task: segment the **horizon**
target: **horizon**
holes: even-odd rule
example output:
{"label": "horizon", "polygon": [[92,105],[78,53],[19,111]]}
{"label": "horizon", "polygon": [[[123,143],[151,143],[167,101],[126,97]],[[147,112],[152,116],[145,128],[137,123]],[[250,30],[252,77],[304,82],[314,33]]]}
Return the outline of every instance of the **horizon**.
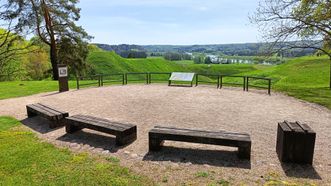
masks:
{"label": "horizon", "polygon": [[267,42],[253,42],[237,43],[223,43],[201,44],[133,44],[135,43],[131,44],[125,43],[114,44],[100,43],[94,42],[90,42],[90,44],[98,44],[115,45],[130,45],[147,46],[200,46],[223,45],[232,45],[249,44],[262,44]]}
{"label": "horizon", "polygon": [[175,0],[164,1],[160,0],[143,0],[139,1],[129,0],[123,0],[119,2],[109,2],[105,0],[100,0],[96,3],[91,0],[83,0],[78,5],[81,9],[81,18],[78,23],[91,35],[94,36],[90,43],[97,43],[113,45],[127,44],[130,45],[180,45],[184,46],[191,45],[208,45],[229,44],[262,43],[257,27],[249,22],[249,15],[252,15],[258,6],[258,0],[239,0],[235,2],[229,0],[221,1],[213,0],[197,1],[183,0],[179,2]]}

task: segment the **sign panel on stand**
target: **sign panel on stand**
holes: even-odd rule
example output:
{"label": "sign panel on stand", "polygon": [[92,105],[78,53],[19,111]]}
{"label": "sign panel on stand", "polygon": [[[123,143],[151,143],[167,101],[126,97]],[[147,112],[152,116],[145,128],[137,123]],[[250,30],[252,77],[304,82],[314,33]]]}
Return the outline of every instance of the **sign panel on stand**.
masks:
{"label": "sign panel on stand", "polygon": [[[170,79],[169,77],[169,86],[174,86],[173,82],[186,82],[184,83],[190,82],[190,85],[192,88],[193,84],[193,80],[195,76],[195,73],[190,73],[178,72],[174,72],[171,75]],[[186,86],[182,84],[180,85],[177,84],[177,86]]]}

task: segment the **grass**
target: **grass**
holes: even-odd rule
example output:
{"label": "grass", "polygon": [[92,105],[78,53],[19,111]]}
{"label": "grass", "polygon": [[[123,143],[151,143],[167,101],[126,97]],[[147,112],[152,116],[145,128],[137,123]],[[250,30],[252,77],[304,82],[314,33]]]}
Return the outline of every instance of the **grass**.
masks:
{"label": "grass", "polygon": [[18,97],[31,95],[43,92],[47,92],[54,91],[58,89],[58,82],[54,81],[11,81],[9,82],[0,82],[0,99],[4,99],[9,98]]}
{"label": "grass", "polygon": [[187,65],[194,64],[194,61],[192,60],[181,60],[179,61],[171,61],[174,63],[183,65],[183,64]]}
{"label": "grass", "polygon": [[315,103],[325,106],[331,110],[331,91],[328,86],[329,84],[329,74],[330,62],[327,57],[314,57],[308,56],[306,57],[295,58],[289,60],[284,64],[265,69],[261,69],[247,73],[241,73],[244,75],[253,75],[265,77],[271,77],[273,80],[273,90],[279,91],[291,96],[304,100]]}
{"label": "grass", "polygon": [[10,117],[0,117],[0,185],[152,185],[151,181],[144,177],[136,175],[126,168],[120,166],[117,160],[113,159],[109,161],[101,157],[92,157],[86,153],[74,154],[65,149],[59,149],[50,144],[42,142],[31,132],[21,126],[20,122]]}
{"label": "grass", "polygon": [[205,178],[209,176],[209,173],[208,172],[200,171],[196,173],[195,176],[195,177],[200,178]]}
{"label": "grass", "polygon": [[136,59],[126,59],[121,57],[117,55],[113,52],[103,51],[92,51],[87,59],[88,63],[92,65],[97,73],[107,74],[116,73],[139,72],[168,72],[181,71],[182,67],[181,66],[166,60],[162,58],[158,58]]}
{"label": "grass", "polygon": [[[0,82],[0,100],[3,99],[13,98],[18,97],[27,96],[35,94],[47,92],[58,91],[58,82],[56,81],[46,80],[44,81],[16,81]],[[76,81],[69,81],[69,88],[72,89],[76,89]],[[94,86],[94,87],[98,86],[96,82],[95,84],[86,86],[82,86],[81,88]],[[95,82],[97,81],[84,81],[80,83],[88,83]]]}

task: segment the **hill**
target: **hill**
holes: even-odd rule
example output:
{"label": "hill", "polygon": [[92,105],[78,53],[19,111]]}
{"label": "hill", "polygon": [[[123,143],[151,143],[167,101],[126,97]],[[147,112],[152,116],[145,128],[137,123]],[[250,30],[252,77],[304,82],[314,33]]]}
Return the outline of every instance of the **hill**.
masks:
{"label": "hill", "polygon": [[329,59],[325,56],[320,57],[312,56],[306,56],[304,57],[294,58],[289,60],[285,63],[280,65],[275,66],[271,68],[266,68],[254,71],[243,73],[240,75],[247,75],[262,76],[269,77],[273,79],[273,89],[294,97],[319,104],[331,108],[331,91],[328,86],[329,84],[330,63]]}
{"label": "hill", "polygon": [[140,59],[129,59],[123,58],[118,55],[112,51],[112,52],[101,50],[94,50],[90,52],[87,60],[89,64],[93,67],[94,74],[106,74],[115,73],[138,72],[194,72],[198,73],[223,74],[231,75],[240,73],[253,71],[259,69],[259,65],[241,64],[218,65],[218,64],[213,65],[209,65],[199,64],[200,65],[192,64],[185,64],[169,61],[162,58],[152,57],[154,58]]}
{"label": "hill", "polygon": [[179,71],[184,70],[182,66],[172,62],[164,60],[163,58],[158,58],[136,59],[129,59],[123,58],[118,55],[114,52],[102,51],[92,51],[87,59],[88,63],[93,67],[96,74],[102,73],[103,74],[117,73],[136,72],[168,72]]}

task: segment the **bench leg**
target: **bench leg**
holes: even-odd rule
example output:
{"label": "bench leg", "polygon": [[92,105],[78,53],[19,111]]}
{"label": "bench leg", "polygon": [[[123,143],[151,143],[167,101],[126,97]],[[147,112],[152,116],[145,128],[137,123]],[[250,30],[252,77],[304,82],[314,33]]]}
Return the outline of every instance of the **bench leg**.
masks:
{"label": "bench leg", "polygon": [[149,151],[158,151],[162,148],[164,141],[160,139],[156,138],[153,138],[149,137]]}
{"label": "bench leg", "polygon": [[238,147],[238,157],[241,159],[246,159],[250,160],[251,152],[251,146],[249,145],[250,146],[246,146]]}
{"label": "bench leg", "polygon": [[82,129],[81,127],[76,126],[68,124],[66,124],[66,132],[70,134],[71,134],[78,131]]}
{"label": "bench leg", "polygon": [[60,119],[62,120],[52,121],[51,122],[49,126],[51,129],[57,128],[60,127],[65,126],[65,120],[64,119]]}
{"label": "bench leg", "polygon": [[27,112],[28,118],[35,117],[33,116],[37,116],[37,114],[33,112],[31,112],[27,107]]}
{"label": "bench leg", "polygon": [[137,139],[137,134],[135,130],[133,133],[126,135],[117,135],[116,138],[116,145],[120,146],[125,145],[131,143]]}
{"label": "bench leg", "polygon": [[49,128],[53,129],[58,127],[58,121],[51,121],[49,125]]}

